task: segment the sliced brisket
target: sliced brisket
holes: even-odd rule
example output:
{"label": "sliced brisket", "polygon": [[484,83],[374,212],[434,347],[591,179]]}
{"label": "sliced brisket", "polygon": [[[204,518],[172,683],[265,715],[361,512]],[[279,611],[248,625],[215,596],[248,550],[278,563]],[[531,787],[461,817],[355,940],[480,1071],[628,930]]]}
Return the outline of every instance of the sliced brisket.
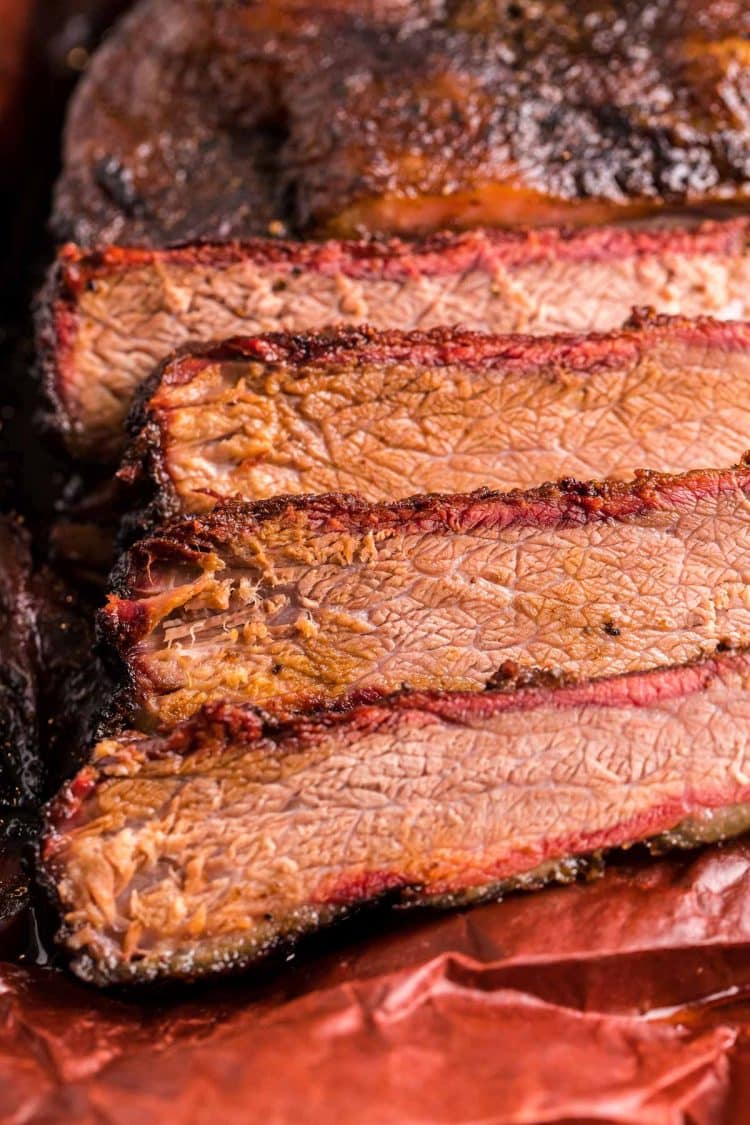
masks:
{"label": "sliced brisket", "polygon": [[120,476],[139,479],[144,470],[150,475],[155,509],[161,516],[208,511],[221,498],[264,499],[280,494],[356,491],[367,500],[396,499],[413,493],[483,488],[526,488],[564,476],[629,479],[639,467],[679,473],[700,464],[728,465],[736,462],[750,443],[750,324],[637,316],[626,330],[603,335],[546,337],[492,336],[438,329],[428,333],[340,331],[314,336],[273,335],[236,339],[219,346],[189,349],[166,363],[142,413],[142,427]]}
{"label": "sliced brisket", "polygon": [[674,477],[645,473],[634,483],[581,484],[569,481],[528,492],[433,495],[390,504],[369,504],[345,494],[222,505],[206,516],[170,523],[129,551],[101,620],[103,632],[122,661],[127,689],[121,702],[129,720],[145,726],[173,723],[213,700],[252,701],[280,710],[400,689],[478,690],[510,673],[540,670],[578,679],[684,662],[725,643],[750,644],[750,466],[735,470],[697,471]]}
{"label": "sliced brisket", "polygon": [[137,387],[159,361],[180,344],[276,330],[298,333],[341,322],[407,330],[462,324],[473,329],[499,333],[607,330],[621,325],[634,305],[652,305],[658,312],[740,318],[749,314],[750,262],[747,220],[707,223],[694,230],[634,231],[614,228],[569,234],[546,231],[527,234],[480,232],[436,237],[419,242],[332,242],[321,244],[262,241],[151,252],[113,247],[90,255],[70,246],[63,249],[40,306],[39,352],[59,425],[72,451],[92,459],[114,458],[123,443],[122,424]]}
{"label": "sliced brisket", "polygon": [[741,650],[688,665],[581,684],[478,694],[406,693],[347,713],[306,716],[282,724],[264,720],[253,709],[216,704],[159,738],[129,734],[99,744],[87,765],[50,807],[42,856],[44,876],[58,899],[63,919],[62,938],[78,975],[101,984],[161,977],[192,977],[242,966],[275,946],[385,895],[409,904],[454,905],[554,878],[571,879],[585,855],[663,835],[673,844],[690,845],[739,833],[750,823],[750,655]]}
{"label": "sliced brisket", "polygon": [[744,113],[750,7],[745,0],[666,0],[498,5],[463,0],[449,5],[427,5],[419,0],[311,4],[293,0],[251,4],[209,0],[143,0],[93,60],[74,99],[65,139],[65,170],[57,192],[56,226],[61,235],[90,245],[114,240],[153,243],[200,238],[248,237],[282,221],[295,231],[415,233],[447,227],[595,223],[665,212],[669,207],[747,202],[750,138]]}

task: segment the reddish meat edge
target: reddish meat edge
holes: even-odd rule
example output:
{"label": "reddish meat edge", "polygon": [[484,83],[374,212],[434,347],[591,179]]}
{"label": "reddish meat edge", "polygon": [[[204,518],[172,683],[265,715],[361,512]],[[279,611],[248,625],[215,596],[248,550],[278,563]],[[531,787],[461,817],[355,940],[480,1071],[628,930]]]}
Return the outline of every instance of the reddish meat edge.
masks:
{"label": "reddish meat edge", "polygon": [[369,500],[397,499],[411,493],[491,487],[526,489],[564,474],[626,479],[643,466],[673,473],[694,467],[697,447],[703,464],[732,464],[749,444],[750,325],[704,318],[660,317],[638,309],[624,330],[601,334],[543,337],[482,335],[454,328],[412,332],[341,329],[302,336],[271,334],[188,348],[166,361],[143,387],[130,421],[135,437],[119,475],[126,482],[145,482],[156,518],[208,511],[221,499],[261,500],[282,493],[358,492]]}
{"label": "reddish meat edge", "polygon": [[645,840],[664,846],[691,846],[741,833],[750,823],[750,653],[739,649],[686,665],[573,685],[535,686],[483,693],[405,693],[343,713],[317,713],[278,723],[247,707],[211,705],[164,737],[148,738],[132,733],[99,744],[87,765],[48,807],[42,857],[43,877],[57,899],[63,920],[59,936],[78,975],[97,984],[201,975],[240,968],[278,946],[384,896],[402,904],[456,906],[556,880],[572,880],[590,856]]}
{"label": "reddish meat edge", "polygon": [[637,230],[610,228],[569,233],[550,230],[514,233],[485,231],[439,235],[419,241],[381,240],[299,243],[265,240],[152,250],[111,247],[88,253],[70,244],[62,249],[38,306],[38,352],[58,426],[73,454],[90,459],[116,459],[124,444],[123,424],[137,387],[169,352],[183,343],[257,332],[316,330],[338,322],[408,330],[463,323],[469,328],[493,332],[522,331],[538,334],[557,331],[608,330],[622,323],[633,305],[650,304],[662,313],[740,317],[747,311],[745,297],[750,278],[746,219],[704,223],[693,229]]}
{"label": "reddish meat edge", "polygon": [[407,685],[413,689],[480,690],[511,665],[582,679],[682,663],[723,643],[750,644],[750,462],[733,470],[696,470],[679,476],[643,473],[633,482],[561,482],[525,492],[417,496],[390,504],[368,504],[352,495],[284,497],[255,504],[224,503],[205,516],[173,521],[131,549],[115,574],[115,590],[101,614],[101,633],[120,662],[125,684],[120,702],[129,724],[150,728],[184,719],[204,704],[221,699],[285,710],[388,693]]}

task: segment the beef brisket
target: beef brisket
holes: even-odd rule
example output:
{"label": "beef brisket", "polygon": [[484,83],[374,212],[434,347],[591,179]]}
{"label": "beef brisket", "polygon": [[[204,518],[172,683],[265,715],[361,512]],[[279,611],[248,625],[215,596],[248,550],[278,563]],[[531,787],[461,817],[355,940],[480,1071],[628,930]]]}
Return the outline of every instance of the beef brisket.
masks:
{"label": "beef brisket", "polygon": [[345,494],[220,505],[205,517],[174,521],[134,547],[124,559],[100,625],[124,667],[126,686],[121,704],[129,720],[145,726],[173,723],[213,700],[248,701],[281,710],[401,689],[478,690],[510,672],[541,670],[578,679],[684,662],[721,645],[750,643],[750,464],[733,471],[697,471],[673,477],[647,473],[630,483],[580,484],[569,480],[528,492],[437,495],[378,505]]}
{"label": "beef brisket", "polygon": [[242,966],[270,949],[384,895],[409,904],[454,905],[554,878],[570,879],[588,854],[664,835],[670,844],[692,845],[742,832],[750,821],[750,654],[734,651],[688,665],[569,686],[545,686],[479,694],[407,693],[342,714],[318,714],[280,723],[264,720],[253,709],[222,704],[209,707],[162,738],[125,734],[99,744],[88,764],[49,809],[42,869],[64,916],[61,937],[80,976],[100,984],[174,976],[187,978]]}
{"label": "beef brisket", "polygon": [[747,220],[707,223],[695,230],[635,231],[614,228],[570,234],[547,231],[525,234],[481,232],[441,236],[410,244],[398,241],[309,244],[263,241],[150,252],[113,247],[90,255],[70,246],[63,249],[39,309],[39,351],[60,426],[72,451],[92,459],[112,458],[123,445],[122,423],[137,386],[172,349],[187,342],[274,330],[297,332],[340,322],[406,330],[462,323],[475,330],[543,332],[605,330],[620,326],[633,305],[649,304],[660,312],[738,318],[749,314],[750,264]]}
{"label": "beef brisket", "polygon": [[169,240],[244,237],[285,222],[291,230],[349,235],[363,230],[397,233],[486,225],[593,223],[660,213],[671,207],[747,202],[750,137],[744,112],[750,8],[746,0],[665,0],[497,5],[468,0],[432,6],[418,0],[376,5],[367,0],[310,4],[294,0],[250,4],[217,0],[143,0],[94,59],[74,98],[65,140],[64,173],[57,192],[56,226],[61,235],[89,244],[118,240],[162,245]]}
{"label": "beef brisket", "polygon": [[494,487],[527,488],[562,476],[628,478],[641,466],[674,473],[702,464],[732,465],[750,443],[750,324],[637,316],[626,330],[603,335],[546,337],[488,336],[444,329],[425,333],[341,331],[315,336],[271,335],[230,341],[220,346],[187,350],[167,362],[142,414],[144,421],[121,476],[131,480],[149,472],[159,516],[208,511],[220,498],[264,499],[277,495],[351,490],[370,500],[395,499],[413,493]]}

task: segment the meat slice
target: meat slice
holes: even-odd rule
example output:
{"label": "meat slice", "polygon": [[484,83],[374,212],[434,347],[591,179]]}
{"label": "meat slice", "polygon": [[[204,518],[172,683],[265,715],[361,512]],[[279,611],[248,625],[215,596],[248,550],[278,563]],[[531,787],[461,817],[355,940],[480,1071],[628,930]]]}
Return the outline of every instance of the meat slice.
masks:
{"label": "meat slice", "polygon": [[518,234],[482,231],[416,241],[297,243],[262,240],[241,244],[194,246],[164,251],[143,251],[114,247],[88,254],[70,245],[62,250],[39,308],[39,352],[61,431],[75,454],[99,461],[115,458],[124,441],[122,425],[137,386],[179,344],[275,330],[310,331],[341,322],[407,330],[458,324],[489,332],[603,331],[620,326],[634,305],[649,304],[661,313],[712,314],[720,318],[749,316],[750,260],[747,219],[705,224],[693,230],[637,231],[614,228],[569,234],[552,231]]}
{"label": "meat slice", "polygon": [[750,463],[735,470],[693,472],[674,477],[645,473],[632,483],[565,481],[529,492],[434,495],[388,504],[367,504],[355,496],[285,497],[252,505],[227,503],[205,516],[173,522],[135,546],[123,560],[115,590],[101,616],[101,629],[122,662],[126,687],[120,705],[130,721],[146,727],[178,721],[213,700],[248,701],[283,710],[401,689],[479,690],[511,673],[540,670],[579,679],[681,663],[725,643],[750,644]]}
{"label": "meat slice", "polygon": [[315,336],[272,335],[232,340],[220,346],[189,349],[167,361],[142,413],[142,427],[120,477],[137,480],[145,470],[150,476],[159,516],[208,511],[222,498],[264,499],[279,494],[355,491],[369,500],[396,499],[412,493],[492,487],[525,488],[563,476],[630,478],[639,466],[678,473],[701,463],[732,465],[750,443],[750,326],[703,319],[696,321],[638,315],[626,330],[605,335],[544,337],[488,336],[436,329],[429,333],[341,331]]}
{"label": "meat slice", "polygon": [[143,0],[91,63],[75,97],[66,134],[64,171],[57,194],[56,227],[62,235],[91,245],[114,240],[160,243],[199,238],[246,237],[283,222],[294,232],[410,232],[485,225],[588,224],[661,213],[676,206],[720,206],[747,202],[750,140],[745,112],[750,5],[745,0],[606,2],[489,4],[471,0],[450,3],[280,0],[265,4],[228,3],[223,0]]}
{"label": "meat slice", "polygon": [[85,722],[92,715],[95,684],[91,672],[92,631],[89,619],[79,612],[69,591],[47,570],[33,571],[28,533],[14,518],[0,515],[0,957],[27,951],[28,930],[24,925],[24,914],[30,902],[30,880],[26,858],[40,831],[39,806],[81,762],[81,752],[92,735]]}
{"label": "meat slice", "polygon": [[687,665],[568,686],[531,686],[507,692],[402,694],[343,714],[317,714],[281,723],[265,720],[250,707],[212,705],[161,738],[127,734],[98,744],[89,763],[49,808],[42,858],[44,877],[56,895],[64,921],[60,936],[80,977],[100,983],[198,975],[241,967],[276,946],[384,896],[409,904],[454,905],[555,879],[571,880],[590,854],[659,836],[662,844],[691,845],[744,831],[750,820],[750,654],[738,650]]}

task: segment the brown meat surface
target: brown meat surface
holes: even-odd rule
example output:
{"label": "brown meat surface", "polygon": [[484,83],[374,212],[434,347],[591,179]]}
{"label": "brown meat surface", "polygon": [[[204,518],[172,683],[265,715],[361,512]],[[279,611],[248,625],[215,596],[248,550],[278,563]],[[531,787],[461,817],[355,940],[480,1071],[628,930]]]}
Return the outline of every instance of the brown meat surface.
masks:
{"label": "brown meat surface", "polygon": [[677,206],[724,206],[748,201],[750,146],[747,115],[749,6],[746,0],[583,0],[578,4],[463,0],[447,5],[408,0],[385,4],[362,0],[313,4],[292,0],[244,3],[221,0],[143,0],[94,59],[74,99],[65,139],[65,169],[57,193],[56,224],[59,234],[89,245],[116,240],[154,244],[200,238],[248,237],[274,226],[347,235],[364,231],[399,233],[490,225],[588,224],[660,214]]}
{"label": "brown meat surface", "polygon": [[674,477],[646,473],[633,483],[580,484],[569,480],[528,492],[436,495],[388,504],[367,504],[354,496],[288,497],[249,505],[226,503],[204,517],[175,521],[133,547],[123,560],[115,588],[101,617],[102,632],[122,662],[127,686],[121,704],[129,719],[147,727],[172,723],[214,700],[249,701],[282,710],[401,689],[480,690],[511,673],[542,670],[576,680],[684,662],[721,645],[750,643],[750,466],[735,470],[697,471]]}
{"label": "brown meat surface", "polygon": [[546,337],[490,336],[436,329],[429,333],[338,331],[316,336],[271,335],[236,339],[221,345],[188,349],[166,363],[142,410],[143,424],[120,476],[130,480],[148,474],[158,516],[209,511],[221,498],[266,499],[278,494],[357,492],[367,500],[396,499],[415,493],[479,488],[526,488],[561,477],[627,479],[642,467],[675,473],[703,464],[734,464],[750,443],[750,324],[636,316],[626,330],[603,335]]}
{"label": "brown meat surface", "polygon": [[294,332],[317,330],[336,322],[408,330],[457,325],[494,333],[609,330],[622,324],[633,306],[648,304],[661,313],[749,318],[750,262],[747,219],[704,224],[696,230],[636,231],[611,228],[567,234],[549,230],[524,234],[479,231],[418,241],[291,243],[259,240],[241,245],[194,246],[165,251],[139,251],[115,246],[90,255],[74,247],[63,248],[39,309],[39,349],[59,427],[75,454],[98,460],[115,459],[124,442],[122,425],[136,390],[157,363],[182,344],[275,330]]}
{"label": "brown meat surface", "polygon": [[87,765],[49,808],[42,860],[45,877],[58,899],[64,921],[60,936],[80,977],[100,983],[193,976],[242,966],[277,945],[385,895],[410,904],[473,902],[508,888],[574,877],[581,856],[661,835],[673,844],[690,845],[739,833],[749,824],[750,656],[742,650],[684,666],[566,686],[477,694],[407,693],[348,713],[305,716],[279,725],[250,709],[217,704],[160,738],[129,734],[99,743]]}

